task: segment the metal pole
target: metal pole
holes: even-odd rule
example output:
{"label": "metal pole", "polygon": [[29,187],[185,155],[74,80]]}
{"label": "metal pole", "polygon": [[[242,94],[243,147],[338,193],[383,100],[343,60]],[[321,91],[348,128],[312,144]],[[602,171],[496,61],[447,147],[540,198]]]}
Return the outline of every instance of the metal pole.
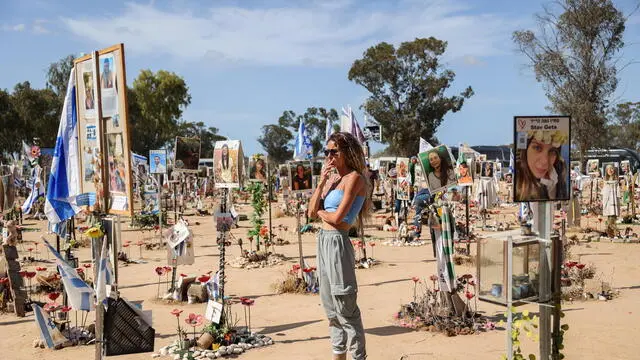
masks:
{"label": "metal pole", "polygon": [[[539,304],[539,309],[540,319],[539,323],[540,353],[540,359],[548,360],[551,352],[551,317],[554,310],[547,305],[552,300],[551,285],[551,276],[553,268],[552,261],[551,248],[548,243],[541,247],[540,252],[540,257]],[[553,217],[552,208],[554,203],[550,202],[537,203],[537,211],[535,211],[535,224],[540,238],[546,240],[551,240],[552,222]]]}
{"label": "metal pole", "polygon": [[506,333],[507,339],[507,356],[508,360],[513,360],[513,347],[512,328],[513,324],[512,303],[512,283],[513,285],[512,273],[513,259],[512,261],[513,240],[510,235],[507,239],[507,283],[506,295],[507,299],[507,329]]}
{"label": "metal pole", "polygon": [[302,243],[300,224],[300,209],[301,195],[303,195],[299,193],[295,195],[297,195],[296,208],[296,229],[298,238],[299,252],[299,263],[301,270],[300,268],[301,274],[304,267]]}
{"label": "metal pole", "polygon": [[552,276],[553,280],[552,284],[553,298],[553,315],[552,350],[552,360],[560,360],[561,326],[560,322],[561,316],[561,267],[563,263],[563,245],[564,235],[562,239],[560,236],[555,235],[551,237],[552,243],[553,269]]}
{"label": "metal pole", "polygon": [[[225,302],[224,299],[225,277],[225,266],[226,244],[225,246],[227,228],[225,226],[220,236],[219,249],[220,254],[219,271],[219,293],[220,299],[224,307]],[[227,200],[229,189],[224,187],[222,190],[221,207],[221,213],[227,213]]]}
{"label": "metal pole", "polygon": [[[271,201],[272,203],[272,179],[268,158],[266,164],[267,169],[268,191],[268,199],[269,233],[269,243],[271,243],[273,239],[272,226],[272,206]],[[268,251],[268,247],[267,245],[267,250],[265,251]],[[273,248],[273,244],[271,244],[272,246]],[[274,250],[275,252],[275,247]]]}
{"label": "metal pole", "polygon": [[471,239],[470,218],[469,209],[470,211],[470,206],[469,201],[470,203],[469,190],[470,186],[465,186],[466,198],[465,213],[466,217],[467,243],[466,247],[467,255],[470,255],[470,243]]}

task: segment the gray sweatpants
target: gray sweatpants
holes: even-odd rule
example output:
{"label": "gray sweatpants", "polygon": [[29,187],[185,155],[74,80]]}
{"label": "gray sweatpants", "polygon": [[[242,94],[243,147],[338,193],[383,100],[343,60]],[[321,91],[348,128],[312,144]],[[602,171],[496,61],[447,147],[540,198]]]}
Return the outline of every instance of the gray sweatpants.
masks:
{"label": "gray sweatpants", "polygon": [[321,301],[329,321],[331,342],[334,354],[343,354],[349,351],[354,360],[366,359],[365,336],[360,311],[357,305],[357,285],[355,271],[355,253],[347,232],[334,230],[320,230],[318,238],[317,260]]}

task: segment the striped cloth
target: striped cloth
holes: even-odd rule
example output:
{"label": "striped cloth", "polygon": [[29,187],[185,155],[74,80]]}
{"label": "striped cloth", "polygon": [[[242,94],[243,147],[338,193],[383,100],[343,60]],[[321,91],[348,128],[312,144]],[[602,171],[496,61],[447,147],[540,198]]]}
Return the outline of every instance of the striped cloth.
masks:
{"label": "striped cloth", "polygon": [[67,338],[63,335],[49,316],[38,304],[32,303],[36,323],[39,329],[41,338],[45,343],[48,348],[54,348],[59,345],[67,341]]}
{"label": "striped cloth", "polygon": [[453,234],[451,214],[449,208],[444,204],[441,209],[442,213],[440,217],[441,223],[441,230],[439,235],[436,239],[436,248],[439,284],[442,291],[447,291],[452,292],[455,288],[455,275],[453,263]]}
{"label": "striped cloth", "polygon": [[54,256],[56,260],[57,267],[63,283],[64,289],[67,294],[69,303],[72,309],[76,310],[91,311],[95,309],[94,298],[95,293],[93,289],[82,280],[78,275],[75,269],[69,265],[55,249],[50,245],[48,241],[44,240],[45,245]]}

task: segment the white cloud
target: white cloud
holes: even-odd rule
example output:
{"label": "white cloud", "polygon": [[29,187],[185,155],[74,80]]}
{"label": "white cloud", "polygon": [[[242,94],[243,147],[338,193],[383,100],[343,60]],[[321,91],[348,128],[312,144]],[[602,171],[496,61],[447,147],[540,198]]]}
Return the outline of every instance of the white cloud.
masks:
{"label": "white cloud", "polygon": [[104,45],[122,42],[126,44],[129,51],[143,55],[154,54],[167,55],[187,61],[205,60],[215,63],[237,63],[267,65],[341,66],[349,64],[371,45],[384,41],[396,44],[419,37],[433,36],[448,42],[447,58],[452,59],[485,57],[509,52],[511,24],[509,20],[490,14],[472,14],[471,9],[453,1],[431,1],[404,0],[389,9],[372,8],[384,2],[356,6],[347,0],[321,1],[317,0],[301,5],[267,8],[245,8],[234,6],[224,6],[205,9],[170,10],[166,11],[152,5],[127,4],[122,14],[107,17],[63,18],[63,23],[71,32],[92,42]]}
{"label": "white cloud", "polygon": [[4,25],[2,26],[2,30],[7,31],[11,31],[20,32],[24,30],[25,30],[25,24],[19,24],[15,25]]}
{"label": "white cloud", "polygon": [[51,32],[46,28],[45,28],[44,24],[48,22],[47,20],[38,19],[34,21],[32,28],[34,33],[39,34],[47,34]]}

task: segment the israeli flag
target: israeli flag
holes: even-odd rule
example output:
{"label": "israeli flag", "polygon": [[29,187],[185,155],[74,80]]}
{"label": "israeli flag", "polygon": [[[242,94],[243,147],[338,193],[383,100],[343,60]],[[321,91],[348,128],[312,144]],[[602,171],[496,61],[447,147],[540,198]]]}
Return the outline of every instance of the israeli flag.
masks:
{"label": "israeli flag", "polygon": [[514,172],[514,156],[513,151],[514,150],[510,149],[510,153],[509,168],[509,172],[513,174]]}
{"label": "israeli flag", "polygon": [[345,131],[351,133],[361,143],[365,143],[365,138],[363,133],[356,119],[351,107],[348,104],[347,108],[342,107],[343,119],[343,124],[346,125],[342,127],[341,131]]}
{"label": "israeli flag", "polygon": [[294,160],[308,160],[312,159],[313,155],[313,151],[311,142],[310,138],[307,133],[304,122],[301,119],[300,122],[298,132],[296,139],[294,151]]}
{"label": "israeli flag", "polygon": [[37,166],[32,169],[31,174],[30,191],[29,195],[22,206],[22,210],[24,214],[29,214],[31,211],[33,206],[37,201],[41,197],[45,195],[44,187],[40,178],[41,178],[42,168],[39,166]]}
{"label": "israeli flag", "polygon": [[69,303],[73,310],[91,311],[95,309],[95,305],[93,301],[95,294],[94,290],[81,279],[74,268],[70,266],[54,248],[50,245],[48,241],[43,239],[45,244],[45,245],[54,256],[56,260],[57,267],[61,277],[65,291],[67,295]]}
{"label": "israeli flag", "polygon": [[45,311],[38,304],[32,303],[36,323],[39,329],[41,338],[46,344],[48,348],[54,348],[58,345],[62,344],[68,340],[58,329],[53,321]]}
{"label": "israeli flag", "polygon": [[75,77],[75,69],[72,69],[69,80],[56,141],[46,196],[45,213],[50,223],[56,224],[72,217],[80,211],[76,197],[81,194],[79,178],[79,154],[77,130],[77,119]]}
{"label": "israeli flag", "polygon": [[332,128],[333,125],[332,120],[328,119],[327,120],[325,132],[325,143],[329,141],[328,140],[332,133],[333,133]]}
{"label": "israeli flag", "polygon": [[95,285],[96,297],[96,304],[104,303],[106,306],[108,293],[107,288],[114,283],[114,278],[112,269],[109,257],[109,250],[108,241],[104,239],[100,257],[98,264],[98,270],[97,277]]}

